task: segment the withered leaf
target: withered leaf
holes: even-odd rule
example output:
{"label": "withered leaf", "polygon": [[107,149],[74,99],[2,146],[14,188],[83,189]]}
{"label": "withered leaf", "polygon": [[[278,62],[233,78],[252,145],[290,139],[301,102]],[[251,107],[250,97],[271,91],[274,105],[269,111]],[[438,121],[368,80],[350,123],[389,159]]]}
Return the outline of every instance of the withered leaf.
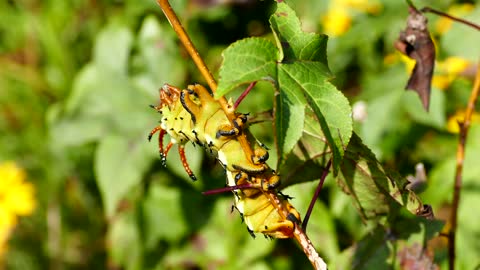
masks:
{"label": "withered leaf", "polygon": [[420,97],[425,110],[429,110],[429,104],[432,78],[434,69],[435,53],[435,48],[427,27],[427,19],[421,12],[410,6],[409,11],[410,15],[407,19],[407,26],[405,30],[401,32],[395,44],[396,49],[410,58],[416,60],[415,66],[407,84],[406,89],[416,91]]}

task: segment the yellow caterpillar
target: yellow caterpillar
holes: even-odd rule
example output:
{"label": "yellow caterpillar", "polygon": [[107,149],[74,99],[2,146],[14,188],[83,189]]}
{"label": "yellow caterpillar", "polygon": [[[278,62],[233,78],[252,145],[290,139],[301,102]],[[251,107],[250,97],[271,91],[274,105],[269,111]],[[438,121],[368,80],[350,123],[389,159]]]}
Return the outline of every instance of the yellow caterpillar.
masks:
{"label": "yellow caterpillar", "polygon": [[[159,131],[159,149],[162,161],[164,165],[168,152],[173,144],[178,144],[179,153],[183,165],[186,171],[193,180],[197,180],[189,167],[185,156],[184,145],[188,142],[193,142],[217,153],[217,157],[226,170],[228,186],[235,187],[242,186],[246,188],[234,188],[230,189],[235,193],[235,206],[242,216],[250,232],[259,232],[275,238],[291,238],[296,225],[301,222],[299,214],[283,195],[278,203],[290,213],[286,219],[281,216],[270,200],[268,193],[273,191],[280,183],[280,178],[269,167],[265,162],[268,158],[268,151],[258,143],[252,135],[243,128],[247,120],[247,115],[236,113],[233,126],[218,101],[214,99],[207,89],[200,85],[189,85],[187,89],[181,89],[165,84],[160,90],[160,106],[151,106],[163,115],[160,124],[149,133],[149,141],[155,133]],[[249,142],[254,154],[248,157],[237,137],[242,133],[246,133]],[[163,141],[164,137],[168,133],[170,137],[170,143],[164,148]],[[233,111],[233,107],[230,103],[230,107]]]}

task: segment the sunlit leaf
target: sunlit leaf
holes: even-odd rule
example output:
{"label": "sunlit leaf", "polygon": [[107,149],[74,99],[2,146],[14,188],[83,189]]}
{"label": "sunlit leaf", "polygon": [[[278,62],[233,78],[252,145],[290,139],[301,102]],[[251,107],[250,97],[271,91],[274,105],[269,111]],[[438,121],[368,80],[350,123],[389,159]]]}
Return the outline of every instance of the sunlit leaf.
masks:
{"label": "sunlit leaf", "polygon": [[[268,41],[260,42],[261,38],[250,39],[235,43],[224,52],[224,61],[220,71],[220,81],[217,95],[220,96],[225,94],[241,84],[253,81],[262,80],[272,81],[279,93],[276,99],[275,114],[276,141],[280,165],[287,154],[290,153],[302,134],[302,128],[304,109],[307,103],[313,108],[324,134],[334,154],[334,169],[337,170],[343,154],[343,149],[347,145],[351,135],[352,129],[351,111],[348,100],[331,84],[327,81],[331,76],[327,62],[326,52],[327,36],[303,32],[298,19],[294,11],[284,3],[278,3],[276,12],[269,19],[277,41],[277,49]],[[264,44],[268,44],[268,50]],[[255,52],[256,56],[252,57]]]}
{"label": "sunlit leaf", "polygon": [[239,85],[258,80],[263,80],[275,82],[275,78],[277,77],[275,65],[278,60],[278,51],[273,43],[263,38],[248,38],[236,42],[229,46],[223,53],[224,61],[220,70],[220,78],[218,88],[214,96],[219,97],[224,95]]}

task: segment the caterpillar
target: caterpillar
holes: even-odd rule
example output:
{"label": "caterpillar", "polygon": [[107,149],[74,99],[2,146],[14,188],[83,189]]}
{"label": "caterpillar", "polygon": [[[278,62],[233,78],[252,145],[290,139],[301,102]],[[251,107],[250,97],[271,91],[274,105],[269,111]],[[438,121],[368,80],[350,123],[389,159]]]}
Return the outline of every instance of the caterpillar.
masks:
{"label": "caterpillar", "polygon": [[[288,201],[288,197],[281,195],[278,203],[289,212],[287,219],[281,216],[270,200],[268,193],[273,192],[280,183],[280,177],[265,163],[269,156],[267,149],[256,140],[245,127],[247,120],[247,115],[233,112],[233,105],[229,102],[230,113],[234,113],[235,117],[232,125],[223,109],[206,88],[198,84],[190,85],[184,90],[165,84],[160,90],[160,106],[150,106],[158,111],[162,116],[160,124],[149,133],[149,141],[158,132],[158,145],[162,163],[165,167],[166,158],[169,151],[174,144],[178,144],[178,149],[183,167],[192,180],[197,179],[188,165],[184,149],[185,144],[189,142],[200,145],[217,155],[219,161],[226,170],[228,187],[236,187],[248,184],[248,189],[231,188],[235,195],[235,207],[239,212],[247,226],[248,231],[253,235],[257,232],[275,238],[291,238],[296,225],[300,223],[300,215]],[[241,134],[245,134],[254,154],[248,156],[237,138]],[[170,135],[170,141],[165,148],[163,142],[166,134]]]}

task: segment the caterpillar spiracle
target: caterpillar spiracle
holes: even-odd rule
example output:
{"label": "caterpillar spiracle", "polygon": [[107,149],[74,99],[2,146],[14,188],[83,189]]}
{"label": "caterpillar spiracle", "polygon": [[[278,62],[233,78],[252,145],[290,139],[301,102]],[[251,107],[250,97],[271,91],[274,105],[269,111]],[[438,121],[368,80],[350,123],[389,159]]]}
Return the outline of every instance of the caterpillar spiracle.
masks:
{"label": "caterpillar spiracle", "polygon": [[[166,84],[160,90],[160,106],[151,106],[162,115],[160,125],[154,128],[149,135],[149,141],[155,133],[159,132],[159,152],[164,166],[167,155],[173,145],[177,144],[182,163],[189,176],[194,180],[196,179],[186,160],[184,148],[186,143],[191,142],[198,144],[217,154],[217,158],[226,170],[228,186],[240,186],[248,183],[250,187],[243,189],[233,189],[235,196],[235,207],[240,213],[247,226],[250,233],[258,232],[274,238],[292,238],[296,224],[300,223],[300,215],[288,201],[287,196],[278,196],[280,205],[289,212],[286,219],[280,215],[267,194],[274,191],[280,183],[280,178],[265,162],[268,158],[268,152],[244,127],[248,118],[245,114],[235,113],[235,118],[232,125],[218,101],[214,99],[206,88],[198,84],[190,85],[185,90]],[[248,156],[237,137],[243,133],[247,135],[248,141],[253,150],[253,154]],[[170,135],[170,141],[165,148],[163,141],[166,134]],[[233,105],[229,103],[229,108],[233,111]]]}

